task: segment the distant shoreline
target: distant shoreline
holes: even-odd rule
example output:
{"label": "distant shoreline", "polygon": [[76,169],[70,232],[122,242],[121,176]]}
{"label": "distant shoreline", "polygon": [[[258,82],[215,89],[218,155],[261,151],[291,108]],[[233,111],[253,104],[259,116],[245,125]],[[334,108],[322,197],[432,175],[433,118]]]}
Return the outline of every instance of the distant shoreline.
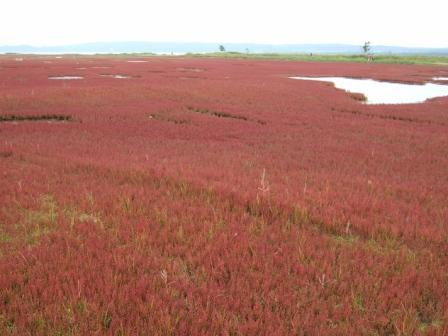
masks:
{"label": "distant shoreline", "polygon": [[[214,53],[220,50],[233,53],[266,54],[325,54],[354,55],[363,53],[362,45],[338,44],[268,44],[246,43],[212,43],[190,42],[136,42],[100,42],[69,45],[40,46],[26,45],[6,45],[0,46],[0,53],[42,54],[129,54],[142,53],[176,55],[191,53],[199,54],[208,53]],[[392,54],[405,55],[429,55],[448,56],[448,47],[442,48],[410,47],[375,45],[371,45],[371,52],[377,55],[388,55]]]}
{"label": "distant shoreline", "polygon": [[[0,57],[15,57],[19,59],[25,57],[74,57],[165,57],[180,57],[203,58],[240,59],[253,60],[265,60],[315,62],[340,62],[365,63],[369,62],[365,54],[329,54],[297,53],[251,53],[229,52],[199,53],[172,53],[164,52],[156,53],[152,52],[132,53],[89,52],[72,53],[66,52],[36,53],[0,53]],[[374,56],[372,64],[380,63],[389,64],[416,64],[427,65],[448,66],[448,56],[412,54],[379,54]]]}

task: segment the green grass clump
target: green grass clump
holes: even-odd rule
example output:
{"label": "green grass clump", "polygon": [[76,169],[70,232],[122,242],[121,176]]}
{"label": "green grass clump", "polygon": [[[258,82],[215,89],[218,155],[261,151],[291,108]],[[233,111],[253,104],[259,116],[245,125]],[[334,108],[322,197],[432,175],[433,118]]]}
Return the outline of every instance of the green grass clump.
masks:
{"label": "green grass clump", "polygon": [[[229,52],[217,52],[204,54],[190,53],[186,55],[197,57],[212,57],[229,58],[248,59],[300,61],[333,62],[357,62],[361,63],[368,62],[367,56],[360,54],[313,54],[291,53],[251,53]],[[414,64],[423,64],[444,65],[448,65],[448,56],[430,55],[410,55],[388,54],[383,54],[381,55],[375,55],[372,63]]]}

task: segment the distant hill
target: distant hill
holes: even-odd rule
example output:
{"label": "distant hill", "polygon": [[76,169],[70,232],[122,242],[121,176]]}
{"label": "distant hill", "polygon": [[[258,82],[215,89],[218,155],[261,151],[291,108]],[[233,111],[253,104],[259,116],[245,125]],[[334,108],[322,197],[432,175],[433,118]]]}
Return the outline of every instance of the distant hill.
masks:
{"label": "distant hill", "polygon": [[[187,53],[201,53],[214,52],[218,51],[219,45],[223,44],[227,51],[258,53],[304,53],[327,54],[358,54],[363,52],[361,46],[342,44],[281,44],[277,45],[273,44],[237,43],[206,43],[182,42],[178,43],[174,42],[98,42],[96,43],[88,43],[59,46],[35,46],[27,45],[5,46],[0,46],[0,53],[15,53],[52,54],[87,53],[91,54],[96,53]],[[372,52],[378,54],[410,54],[433,55],[448,55],[448,48],[414,48],[394,46],[381,46],[372,45]]]}

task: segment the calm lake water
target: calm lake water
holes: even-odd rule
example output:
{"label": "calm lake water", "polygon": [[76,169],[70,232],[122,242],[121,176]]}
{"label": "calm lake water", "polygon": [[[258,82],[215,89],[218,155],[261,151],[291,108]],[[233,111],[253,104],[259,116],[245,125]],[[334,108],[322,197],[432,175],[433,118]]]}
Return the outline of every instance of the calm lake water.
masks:
{"label": "calm lake water", "polygon": [[420,103],[432,98],[439,97],[448,96],[448,85],[429,83],[421,85],[394,83],[374,80],[370,79],[357,79],[341,77],[289,77],[298,80],[306,80],[330,82],[334,83],[335,87],[344,90],[355,93],[360,93],[367,97],[366,104],[397,104]]}

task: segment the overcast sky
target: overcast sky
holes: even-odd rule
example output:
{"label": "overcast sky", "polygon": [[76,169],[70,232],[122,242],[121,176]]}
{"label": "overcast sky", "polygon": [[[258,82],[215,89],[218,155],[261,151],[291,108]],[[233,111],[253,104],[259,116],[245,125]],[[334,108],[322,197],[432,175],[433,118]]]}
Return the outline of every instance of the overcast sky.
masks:
{"label": "overcast sky", "polygon": [[227,43],[231,42],[280,43],[346,43],[358,45],[369,39],[373,45],[388,45],[438,47],[448,47],[448,0],[409,1],[401,0],[374,0],[370,1],[356,0],[311,0],[306,1],[292,0],[220,0],[167,0],[163,1],[135,0],[2,0],[0,16],[0,45],[32,44],[37,46],[106,41],[159,41]]}

